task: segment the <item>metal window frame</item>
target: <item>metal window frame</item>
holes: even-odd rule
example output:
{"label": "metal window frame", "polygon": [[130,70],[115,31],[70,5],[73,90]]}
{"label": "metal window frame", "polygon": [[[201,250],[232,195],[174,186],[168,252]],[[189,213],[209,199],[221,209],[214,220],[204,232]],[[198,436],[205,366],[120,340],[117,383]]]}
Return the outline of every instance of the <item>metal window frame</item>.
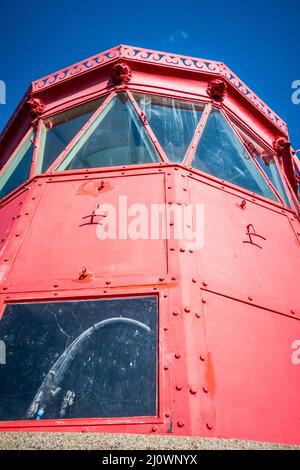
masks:
{"label": "metal window frame", "polygon": [[115,294],[105,295],[97,294],[89,288],[80,291],[68,290],[64,292],[64,296],[52,298],[50,294],[41,297],[28,293],[20,295],[11,296],[6,300],[0,299],[0,323],[7,305],[25,303],[39,303],[72,301],[105,300],[126,298],[153,297],[157,298],[157,338],[156,349],[157,353],[156,370],[156,415],[150,416],[134,416],[98,418],[89,417],[85,418],[74,418],[31,420],[16,420],[0,421],[0,429],[7,428],[11,431],[22,428],[27,430],[46,431],[58,429],[77,427],[96,427],[101,428],[114,425],[122,425],[131,426],[135,429],[137,426],[161,424],[165,422],[165,414],[170,405],[167,398],[169,396],[165,388],[170,387],[163,370],[163,365],[167,351],[163,348],[165,347],[161,339],[164,333],[164,324],[163,320],[167,315],[167,305],[163,301],[163,291],[154,291],[143,289],[136,291],[129,292],[116,289]]}

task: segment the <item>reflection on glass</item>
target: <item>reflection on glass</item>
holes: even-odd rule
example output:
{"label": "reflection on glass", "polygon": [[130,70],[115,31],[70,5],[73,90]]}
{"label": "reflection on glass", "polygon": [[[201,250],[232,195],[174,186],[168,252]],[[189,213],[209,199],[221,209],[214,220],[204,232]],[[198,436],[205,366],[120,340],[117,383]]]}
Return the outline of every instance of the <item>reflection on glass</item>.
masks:
{"label": "reflection on glass", "polygon": [[204,172],[208,173],[226,181],[266,197],[273,200],[278,201],[276,196],[259,171],[246,150],[233,131],[219,110],[213,109],[209,117],[196,151],[192,166]]}
{"label": "reflection on glass", "polygon": [[99,99],[71,109],[50,118],[44,121],[44,131],[41,138],[41,154],[39,158],[39,162],[38,173],[45,172],[80,130],[100,105],[101,105],[105,98],[103,97]]}
{"label": "reflection on glass", "polygon": [[107,105],[98,117],[87,130],[59,167],[58,170],[105,167],[157,162],[159,159],[145,130],[137,114],[127,96],[126,93],[118,93]]}
{"label": "reflection on glass", "polygon": [[35,135],[34,131],[26,140],[22,146],[8,166],[0,178],[0,199],[4,197],[15,189],[23,183],[29,178],[34,149],[33,145],[32,140]]}
{"label": "reflection on glass", "polygon": [[190,101],[181,100],[159,96],[153,96],[135,93],[134,96],[137,101],[140,108],[146,116],[150,126],[163,149],[170,160],[175,163],[181,163],[190,144],[203,111],[203,106]]}
{"label": "reflection on glass", "polygon": [[283,183],[278,169],[276,163],[274,156],[260,145],[253,139],[247,134],[238,127],[238,131],[249,150],[256,159],[268,178],[274,186],[284,201],[287,206],[290,207],[290,203]]}
{"label": "reflection on glass", "polygon": [[47,419],[97,417],[156,416],[157,372],[157,328],[158,314],[156,296],[86,301],[71,301],[47,303],[25,303],[8,305],[0,322],[0,336],[6,343],[7,358],[6,364],[0,366],[0,420]]}

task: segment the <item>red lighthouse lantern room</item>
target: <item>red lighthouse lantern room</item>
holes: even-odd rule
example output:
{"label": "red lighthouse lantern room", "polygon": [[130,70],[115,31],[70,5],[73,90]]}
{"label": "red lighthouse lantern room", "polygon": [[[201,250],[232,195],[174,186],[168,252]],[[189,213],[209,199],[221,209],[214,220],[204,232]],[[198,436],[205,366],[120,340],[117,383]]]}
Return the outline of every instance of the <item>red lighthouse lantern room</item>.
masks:
{"label": "red lighthouse lantern room", "polygon": [[[0,387],[0,431],[78,431],[202,436],[300,444],[300,307],[299,294],[300,236],[298,192],[299,163],[289,141],[286,124],[223,63],[121,45],[33,82],[0,137],[0,338],[1,342]],[[191,208],[189,220],[183,216],[179,235],[178,216]],[[158,216],[153,223],[154,208]]]}

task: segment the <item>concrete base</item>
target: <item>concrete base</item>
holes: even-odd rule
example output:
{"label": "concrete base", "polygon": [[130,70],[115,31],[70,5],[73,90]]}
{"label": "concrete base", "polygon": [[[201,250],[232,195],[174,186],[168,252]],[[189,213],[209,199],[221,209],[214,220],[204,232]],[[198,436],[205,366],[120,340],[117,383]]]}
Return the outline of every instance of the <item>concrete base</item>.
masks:
{"label": "concrete base", "polygon": [[286,449],[299,450],[300,446],[296,446],[250,441],[188,437],[162,436],[126,434],[108,434],[86,433],[56,433],[22,432],[16,433],[12,432],[10,433],[0,433],[0,449],[5,450],[27,450],[31,449],[38,450],[74,450],[78,449],[83,450],[227,450],[277,450]]}

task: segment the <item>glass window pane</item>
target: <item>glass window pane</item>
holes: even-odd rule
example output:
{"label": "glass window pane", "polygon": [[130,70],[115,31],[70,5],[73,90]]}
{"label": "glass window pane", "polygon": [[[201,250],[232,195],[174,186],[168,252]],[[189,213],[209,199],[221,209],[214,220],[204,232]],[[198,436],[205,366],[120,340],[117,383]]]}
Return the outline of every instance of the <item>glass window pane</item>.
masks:
{"label": "glass window pane", "polygon": [[203,106],[193,102],[181,100],[158,96],[153,96],[135,93],[134,96],[138,103],[140,108],[144,113],[156,137],[159,141],[167,156],[173,163],[181,163],[191,142],[197,126],[200,120],[203,110]]}
{"label": "glass window pane", "polygon": [[279,201],[259,171],[246,150],[233,131],[220,111],[214,108],[209,117],[197,149],[195,155],[192,166],[202,171],[210,174],[216,176],[221,179],[266,197],[273,200]]}
{"label": "glass window pane", "polygon": [[282,198],[287,206],[291,208],[290,203],[283,183],[273,155],[259,144],[247,134],[239,128],[237,129],[246,145],[261,167]]}
{"label": "glass window pane", "polygon": [[44,154],[40,158],[39,173],[46,171],[79,131],[105,99],[105,96],[99,99],[59,114],[44,121],[45,129],[45,134],[42,138],[41,147],[43,147],[40,152]]}
{"label": "glass window pane", "polygon": [[33,157],[34,147],[31,140],[35,135],[33,132],[26,140],[23,145],[8,166],[0,178],[0,199],[4,197],[15,189],[27,180],[29,179],[32,160]]}
{"label": "glass window pane", "polygon": [[59,167],[58,170],[71,169],[104,167],[145,163],[157,162],[159,159],[145,130],[140,120],[126,94],[127,93],[119,93],[106,107],[82,137]]}
{"label": "glass window pane", "polygon": [[0,420],[46,419],[139,416],[155,416],[157,408],[157,338],[158,310],[156,296],[145,297],[41,303],[24,303],[8,305],[0,322],[0,339],[6,343],[6,363],[0,366]]}

